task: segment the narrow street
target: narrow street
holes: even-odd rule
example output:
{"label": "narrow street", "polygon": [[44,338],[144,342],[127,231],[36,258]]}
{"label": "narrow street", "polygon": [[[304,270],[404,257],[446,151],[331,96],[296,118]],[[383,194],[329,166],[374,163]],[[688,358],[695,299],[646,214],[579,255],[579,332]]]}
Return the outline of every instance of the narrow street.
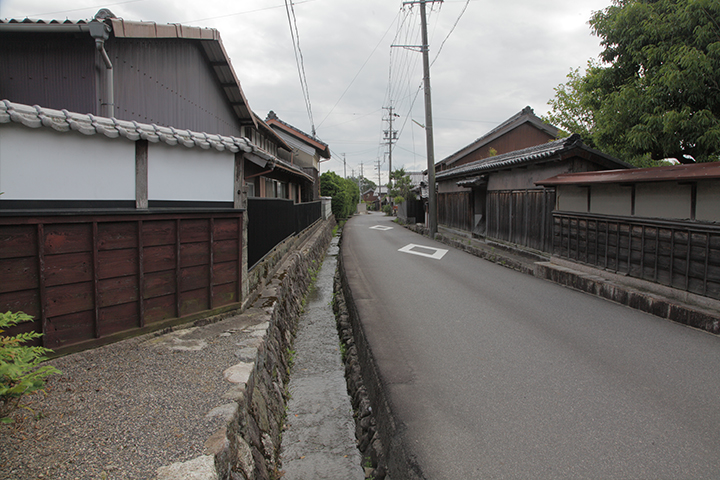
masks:
{"label": "narrow street", "polygon": [[355,216],[345,225],[341,253],[353,297],[402,438],[427,479],[496,478],[716,478],[720,468],[720,411],[716,405],[720,394],[720,338],[516,272],[453,249],[403,229],[381,214]]}

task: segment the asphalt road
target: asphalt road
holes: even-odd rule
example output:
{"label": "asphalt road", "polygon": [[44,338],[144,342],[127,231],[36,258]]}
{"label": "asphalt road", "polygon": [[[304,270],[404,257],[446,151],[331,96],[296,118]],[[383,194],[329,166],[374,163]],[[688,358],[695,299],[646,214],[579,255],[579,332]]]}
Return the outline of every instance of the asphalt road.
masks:
{"label": "asphalt road", "polygon": [[354,216],[344,227],[341,252],[354,300],[396,418],[406,427],[403,442],[416,456],[426,479],[530,478],[675,479],[720,478],[720,338],[507,269],[410,232],[381,214]]}

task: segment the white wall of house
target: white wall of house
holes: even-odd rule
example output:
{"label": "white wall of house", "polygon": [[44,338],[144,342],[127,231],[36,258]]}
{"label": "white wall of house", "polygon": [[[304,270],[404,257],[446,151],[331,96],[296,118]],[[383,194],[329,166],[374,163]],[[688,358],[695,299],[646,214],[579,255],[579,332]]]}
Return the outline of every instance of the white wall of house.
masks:
{"label": "white wall of house", "polygon": [[635,204],[635,215],[641,217],[676,219],[691,219],[691,185],[680,185],[674,182],[652,182],[654,183],[640,184],[636,185]]}
{"label": "white wall of house", "polygon": [[700,221],[716,222],[720,222],[720,181],[716,180],[714,181],[706,181],[698,182],[697,195],[696,219]]}
{"label": "white wall of house", "polygon": [[[649,182],[635,184],[635,207],[634,216],[639,217],[673,220],[686,220],[692,218],[692,185],[673,182]],[[604,185],[594,184],[590,191],[590,213],[617,216],[632,216],[632,187],[613,184]],[[695,220],[703,222],[720,222],[720,179],[698,181],[695,212]],[[556,209],[561,211],[587,213],[587,188],[573,185],[559,185],[556,189]]]}
{"label": "white wall of house", "polygon": [[176,146],[172,147],[162,143],[149,144],[148,155],[148,200],[196,201],[233,201],[234,175],[234,154],[228,151],[220,152],[214,149],[206,150]]}
{"label": "white wall of house", "polygon": [[587,207],[588,203],[587,199],[588,191],[587,187],[567,186],[561,186],[556,189],[556,210],[583,213],[587,213]]}
{"label": "white wall of house", "polygon": [[601,184],[591,186],[590,213],[607,215],[628,216],[632,215],[632,187],[612,184],[605,185]]}
{"label": "white wall of house", "polygon": [[48,128],[33,129],[17,124],[4,124],[0,130],[0,190],[3,200],[135,200],[135,143],[124,139],[111,140],[101,135],[88,136],[75,132],[60,133]]}
{"label": "white wall of house", "polygon": [[[86,135],[76,132],[57,132],[48,128],[30,128],[10,122],[0,127],[0,192],[4,192],[1,200],[37,200],[134,201],[136,197],[136,143],[121,137],[112,139],[100,134]],[[210,201],[233,202],[235,155],[230,151],[204,150],[198,147],[170,146],[164,143],[150,143],[148,150],[148,200]]]}

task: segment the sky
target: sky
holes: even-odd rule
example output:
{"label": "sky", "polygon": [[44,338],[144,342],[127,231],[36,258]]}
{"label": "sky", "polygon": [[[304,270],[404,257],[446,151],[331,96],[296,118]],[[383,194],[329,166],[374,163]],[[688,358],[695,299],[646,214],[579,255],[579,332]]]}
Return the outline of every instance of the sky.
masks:
{"label": "sky", "polygon": [[[397,0],[109,0],[104,3],[93,0],[0,0],[0,19],[91,19],[100,8],[108,8],[119,18],[217,28],[252,110],[264,120],[271,109],[282,120],[310,134],[314,129],[318,138],[329,145],[333,157],[321,164],[321,172],[330,171],[349,176],[362,174],[376,183],[387,184],[389,158],[386,134],[391,106],[397,139],[392,150],[392,168],[416,171],[427,169],[427,158],[422,64],[419,5]],[[555,89],[573,68],[583,68],[602,51],[598,37],[593,36],[588,22],[593,12],[607,8],[612,0],[448,0],[427,4],[434,152],[436,162],[456,152],[529,105],[539,116],[546,114]]]}

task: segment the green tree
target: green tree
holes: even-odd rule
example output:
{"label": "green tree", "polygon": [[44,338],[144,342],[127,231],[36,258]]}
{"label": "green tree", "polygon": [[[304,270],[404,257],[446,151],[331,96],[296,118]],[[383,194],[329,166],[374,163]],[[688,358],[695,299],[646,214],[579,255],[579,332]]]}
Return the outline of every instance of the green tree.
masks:
{"label": "green tree", "polygon": [[568,82],[556,88],[555,98],[548,103],[553,109],[545,119],[573,133],[579,133],[590,144],[607,152],[638,164],[652,160],[674,158],[682,162],[719,160],[720,151],[720,20],[720,3],[716,0],[614,0],[611,6],[594,14],[589,22],[594,34],[602,39],[601,64],[590,63],[584,76],[574,69],[568,76]]}
{"label": "green tree", "polygon": [[331,208],[333,213],[337,219],[346,219],[354,213],[360,197],[358,187],[356,183],[349,179],[345,179],[332,172],[324,172],[320,178],[320,195],[327,196],[332,198]]}
{"label": "green tree", "polygon": [[405,200],[415,200],[415,195],[412,191],[413,186],[412,186],[410,177],[406,174],[404,167],[392,172],[390,176],[391,181],[388,185],[388,193],[395,203],[400,203]]}
{"label": "green tree", "polygon": [[347,179],[353,182],[357,185],[359,185],[360,191],[362,193],[367,191],[367,190],[375,188],[377,186],[375,182],[363,176],[359,178],[352,176]]}

